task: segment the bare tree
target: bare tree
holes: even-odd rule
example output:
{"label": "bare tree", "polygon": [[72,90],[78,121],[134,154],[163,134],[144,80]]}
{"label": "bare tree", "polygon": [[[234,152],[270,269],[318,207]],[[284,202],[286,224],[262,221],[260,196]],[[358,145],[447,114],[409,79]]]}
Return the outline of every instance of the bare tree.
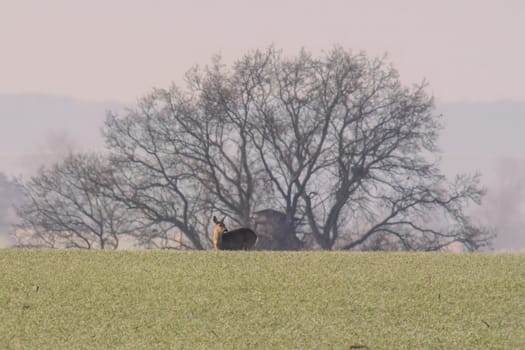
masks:
{"label": "bare tree", "polygon": [[242,76],[231,76],[222,71],[223,66],[216,60],[214,65],[204,70],[194,69],[187,74],[187,88],[184,92],[174,86],[170,90],[157,89],[141,101],[136,109],[130,110],[123,116],[109,115],[106,121],[104,132],[108,146],[112,154],[111,159],[114,169],[114,178],[105,188],[111,191],[109,195],[131,208],[141,210],[148,219],[157,224],[171,224],[183,233],[192,244],[187,248],[201,249],[210,244],[208,229],[212,213],[220,213],[229,217],[232,222],[242,226],[249,225],[252,213],[257,201],[261,202],[267,192],[265,174],[258,164],[257,154],[249,142],[248,95],[249,86]]}
{"label": "bare tree", "polygon": [[[285,59],[272,48],[265,54],[255,53],[254,65],[264,61],[265,70],[246,69],[254,74],[253,80],[258,83],[255,93],[253,110],[252,127],[250,131],[251,138],[265,171],[272,182],[273,188],[280,206],[286,214],[286,224],[292,228],[296,216],[306,214],[305,205],[311,194],[307,192],[311,184],[320,181],[329,173],[334,161],[331,157],[335,140],[330,138],[330,132],[337,112],[336,108],[343,95],[351,93],[356,87],[357,80],[362,73],[356,68],[356,63],[348,57],[332,57],[333,62],[327,62],[314,58],[303,50],[297,58]],[[314,231],[315,238],[320,243],[322,236]],[[324,249],[330,248],[330,244],[320,244]]]}
{"label": "bare tree", "polygon": [[103,195],[97,186],[91,179],[102,177],[107,170],[107,164],[103,158],[94,155],[80,154],[71,154],[60,163],[48,168],[41,168],[36,176],[27,181],[22,181],[20,185],[26,200],[16,209],[21,222],[15,226],[15,235],[19,246],[64,247],[73,247],[87,249],[116,249],[119,245],[121,237],[125,235],[131,235],[137,227],[135,218],[120,204]]}
{"label": "bare tree", "polygon": [[105,134],[113,166],[113,179],[104,187],[110,195],[130,208],[138,210],[152,223],[170,225],[179,229],[197,250],[209,246],[209,219],[215,210],[243,225],[250,223],[252,213],[263,208],[272,208],[285,213],[284,227],[296,228],[298,219],[306,223],[307,231],[303,236],[313,238],[313,243],[303,243],[325,249],[364,249],[372,242],[380,249],[382,244],[409,250],[435,250],[459,241],[472,251],[490,242],[491,232],[472,223],[465,213],[465,208],[480,201],[484,193],[476,175],[460,175],[450,183],[440,172],[437,139],[441,126],[439,116],[435,114],[433,100],[426,94],[426,82],[408,88],[402,85],[397,72],[382,59],[373,59],[336,48],[320,57],[315,57],[303,50],[298,56],[289,58],[271,48],[246,55],[228,69],[216,57],[210,67],[192,69],[188,74],[186,89],[156,90],[123,116],[110,115],[106,121]]}
{"label": "bare tree", "polygon": [[[209,121],[189,98],[174,88],[170,90],[156,90],[141,100],[136,109],[130,110],[123,116],[109,115],[105,123],[104,134],[111,154],[110,159],[113,167],[112,180],[104,184],[100,184],[108,195],[134,210],[138,210],[152,224],[163,228],[149,234],[164,234],[174,229],[185,237],[187,249],[204,249],[211,241],[207,231],[214,207],[213,200],[209,193],[209,188],[199,180],[208,165],[203,166],[202,162],[215,162],[209,152],[209,142],[206,135],[217,121]],[[173,242],[178,245],[183,242]]]}
{"label": "bare tree", "polygon": [[[249,133],[255,84],[244,70],[244,62],[238,62],[234,70],[229,72],[220,62],[220,58],[216,56],[212,66],[202,70],[195,68],[188,72],[187,77],[189,99],[196,99],[196,109],[186,117],[185,122],[188,126],[186,136],[182,142],[186,163],[193,171],[196,177],[205,189],[216,210],[230,217],[233,221],[242,226],[248,225],[251,220],[251,215],[257,204],[267,201],[268,179],[260,164],[256,150],[250,142]],[[255,69],[260,69],[258,65],[252,66]]]}
{"label": "bare tree", "polygon": [[[342,248],[349,249],[357,247],[379,233],[396,239],[405,250],[436,250],[455,242],[461,242],[469,249],[477,249],[489,241],[491,234],[483,228],[474,226],[463,211],[469,203],[479,204],[484,191],[479,185],[479,176],[460,175],[450,184],[441,173],[437,159],[438,150],[436,143],[440,128],[439,117],[433,113],[433,101],[425,92],[425,82],[410,88],[403,87],[396,71],[381,60],[368,60],[363,55],[354,56],[340,49],[336,49],[327,56],[325,63],[334,73],[329,89],[321,89],[320,96],[326,95],[325,91],[331,91],[333,104],[323,103],[320,109],[326,119],[331,118],[331,124],[328,139],[335,142],[327,145],[330,155],[322,178],[329,181],[317,182],[302,194],[305,204],[305,211],[312,233],[321,247],[329,250],[341,239],[347,242]],[[364,221],[363,230],[358,230],[352,218]],[[320,187],[327,195],[319,194]],[[320,100],[331,101],[321,96]]]}
{"label": "bare tree", "polygon": [[450,184],[440,172],[436,142],[440,129],[439,116],[433,112],[433,101],[425,92],[426,82],[410,88],[402,86],[397,72],[381,59],[369,59],[363,54],[354,55],[340,48],[335,48],[323,57],[315,58],[303,51],[298,57],[288,59],[272,49],[264,53],[258,52],[242,61],[251,64],[240,66],[257,85],[252,91],[251,122],[250,134],[252,142],[290,223],[297,214],[304,215],[317,244],[325,250],[338,246],[345,249],[357,248],[378,234],[387,235],[398,240],[404,250],[435,250],[456,242],[464,244],[467,249],[475,250],[489,242],[492,236],[485,228],[473,225],[463,210],[471,203],[479,204],[484,192],[479,185],[479,176],[460,175]]}

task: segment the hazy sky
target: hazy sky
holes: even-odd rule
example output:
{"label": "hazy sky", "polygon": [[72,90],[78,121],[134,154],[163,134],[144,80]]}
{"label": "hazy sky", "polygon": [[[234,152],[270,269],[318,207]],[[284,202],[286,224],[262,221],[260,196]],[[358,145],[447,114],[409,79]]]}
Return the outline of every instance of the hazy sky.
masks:
{"label": "hazy sky", "polygon": [[171,82],[182,83],[184,73],[194,65],[209,63],[213,55],[220,53],[227,64],[249,51],[271,45],[295,55],[302,46],[318,55],[336,45],[355,51],[365,51],[371,56],[383,56],[386,52],[406,85],[426,79],[446,122],[440,145],[444,149],[443,168],[446,173],[482,171],[489,190],[485,206],[479,209],[478,217],[486,218],[501,231],[495,249],[525,249],[525,140],[522,135],[525,125],[525,0],[338,0],[23,0],[0,0],[0,171],[9,174],[27,173],[54,159],[66,148],[101,147],[100,129],[106,110],[133,104],[154,87],[168,87]]}
{"label": "hazy sky", "polygon": [[404,81],[410,83],[426,78],[438,102],[525,100],[525,0],[502,0],[382,1],[286,0],[272,1],[226,0],[192,1],[128,0],[0,0],[0,93],[41,93],[72,96],[85,99],[105,99],[133,102],[154,87],[166,87],[173,81],[180,83],[184,72],[196,63],[207,64],[213,54],[222,53],[225,61],[229,62],[251,49],[264,48],[272,43],[292,54],[303,46],[316,53],[329,49],[335,44],[358,51],[363,50],[374,56],[388,52],[389,58],[399,70]]}

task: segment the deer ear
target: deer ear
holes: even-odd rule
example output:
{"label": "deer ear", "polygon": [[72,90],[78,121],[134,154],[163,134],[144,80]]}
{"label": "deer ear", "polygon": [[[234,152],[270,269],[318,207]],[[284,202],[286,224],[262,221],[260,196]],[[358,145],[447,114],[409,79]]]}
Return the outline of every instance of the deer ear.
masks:
{"label": "deer ear", "polygon": [[224,215],[220,222],[223,223],[224,223],[225,217]]}
{"label": "deer ear", "polygon": [[216,225],[218,222],[218,221],[216,217],[217,216],[213,216],[213,221]]}

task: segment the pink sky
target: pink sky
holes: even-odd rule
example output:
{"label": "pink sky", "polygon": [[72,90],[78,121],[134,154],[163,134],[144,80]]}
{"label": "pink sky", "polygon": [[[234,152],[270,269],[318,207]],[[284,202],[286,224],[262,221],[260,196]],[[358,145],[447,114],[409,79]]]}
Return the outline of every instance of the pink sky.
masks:
{"label": "pink sky", "polygon": [[223,0],[219,1],[101,0],[80,1],[70,0],[0,0],[0,93],[40,93],[72,96],[85,99],[104,99],[133,102],[154,87],[166,87],[173,81],[180,83],[185,72],[195,63],[206,64],[213,55],[220,52],[226,62],[230,62],[249,50],[266,47],[271,43],[293,54],[302,46],[316,53],[329,49],[335,44],[357,51],[364,50],[374,57],[386,52],[406,83],[418,82],[426,78],[438,102],[472,101],[481,102],[504,100],[525,101],[525,1],[516,0],[488,1],[419,1],[287,0],[275,1]]}

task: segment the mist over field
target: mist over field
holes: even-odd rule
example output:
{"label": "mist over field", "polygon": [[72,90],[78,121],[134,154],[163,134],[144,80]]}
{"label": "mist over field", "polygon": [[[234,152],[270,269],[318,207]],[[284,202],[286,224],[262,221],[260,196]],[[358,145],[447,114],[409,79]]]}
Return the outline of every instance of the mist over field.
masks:
{"label": "mist over field", "polygon": [[[525,139],[521,135],[525,127],[525,103],[510,102],[470,103],[436,104],[437,112],[443,114],[444,129],[441,134],[439,145],[442,151],[442,168],[446,175],[451,177],[460,172],[482,172],[482,182],[488,190],[481,207],[472,209],[472,216],[493,227],[499,235],[492,244],[495,251],[525,251]],[[0,94],[0,172],[9,178],[21,176],[27,178],[41,166],[55,162],[71,151],[91,150],[102,151],[105,146],[100,132],[107,110],[120,111],[128,105],[114,101],[88,101],[67,97],[32,94]],[[9,208],[14,199],[11,194],[0,189],[0,246],[7,246],[11,243],[8,237],[9,226],[15,219],[13,211]]]}

